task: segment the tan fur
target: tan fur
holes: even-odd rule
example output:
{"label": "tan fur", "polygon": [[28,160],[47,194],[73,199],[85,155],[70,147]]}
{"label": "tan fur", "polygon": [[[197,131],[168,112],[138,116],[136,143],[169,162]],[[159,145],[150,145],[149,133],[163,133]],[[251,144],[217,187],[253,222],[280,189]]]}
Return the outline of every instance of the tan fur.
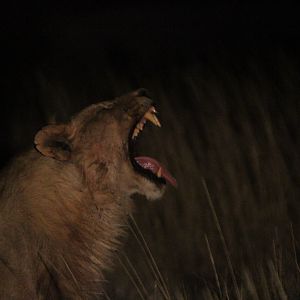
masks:
{"label": "tan fur", "polygon": [[127,141],[130,129],[141,117],[151,105],[151,100],[146,97],[144,89],[113,100],[93,105],[83,110],[67,124],[49,125],[38,132],[35,138],[36,147],[13,161],[1,174],[0,193],[0,299],[101,299],[105,271],[111,268],[113,261],[113,254],[119,246],[118,239],[123,233],[126,216],[131,210],[130,196],[135,193],[143,194],[150,199],[159,198],[163,192],[163,187],[154,183],[136,172],[129,161]]}

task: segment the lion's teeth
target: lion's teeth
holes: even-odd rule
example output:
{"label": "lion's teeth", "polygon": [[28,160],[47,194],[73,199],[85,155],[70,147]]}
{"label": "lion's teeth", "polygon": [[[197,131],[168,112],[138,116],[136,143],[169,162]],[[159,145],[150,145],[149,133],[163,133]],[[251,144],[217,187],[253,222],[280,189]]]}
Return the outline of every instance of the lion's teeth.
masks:
{"label": "lion's teeth", "polygon": [[133,134],[132,135],[132,139],[133,139],[138,136],[140,130],[137,128],[135,128]]}
{"label": "lion's teeth", "polygon": [[154,113],[158,113],[157,112],[154,106],[152,106],[149,110]]}
{"label": "lion's teeth", "polygon": [[162,173],[162,171],[161,166],[156,174],[156,176],[160,178]]}
{"label": "lion's teeth", "polygon": [[143,130],[144,124],[140,122],[139,122],[136,127],[141,131]]}
{"label": "lion's teeth", "polygon": [[132,139],[136,138],[140,132],[141,131],[143,130],[145,123],[146,125],[147,120],[151,122],[155,125],[159,127],[161,127],[161,126],[160,122],[155,114],[158,112],[156,110],[153,105],[152,107],[149,108],[149,109],[145,114],[137,125],[133,132],[132,137]]}
{"label": "lion's teeth", "polygon": [[161,125],[157,117],[152,113],[148,111],[144,116],[144,118],[150,121],[151,122],[155,125],[159,127],[161,127]]}
{"label": "lion's teeth", "polygon": [[153,114],[153,118],[154,118],[157,126],[160,127],[161,127],[160,121],[158,120],[157,116]]}

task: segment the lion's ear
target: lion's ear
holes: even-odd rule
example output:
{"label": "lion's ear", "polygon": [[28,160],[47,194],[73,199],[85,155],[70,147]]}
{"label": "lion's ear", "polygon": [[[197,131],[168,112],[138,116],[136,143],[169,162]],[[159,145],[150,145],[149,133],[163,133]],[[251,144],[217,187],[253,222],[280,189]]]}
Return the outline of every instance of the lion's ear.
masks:
{"label": "lion's ear", "polygon": [[71,148],[70,143],[68,139],[68,134],[67,130],[66,125],[48,125],[40,130],[36,135],[34,140],[35,146],[38,151],[45,156],[54,158],[62,161],[69,160],[71,156]]}

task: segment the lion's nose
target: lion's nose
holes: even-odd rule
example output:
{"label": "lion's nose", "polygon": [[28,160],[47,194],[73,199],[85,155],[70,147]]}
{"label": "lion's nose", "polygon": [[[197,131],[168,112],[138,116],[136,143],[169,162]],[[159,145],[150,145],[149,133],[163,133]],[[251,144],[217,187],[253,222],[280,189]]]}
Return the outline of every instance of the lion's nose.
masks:
{"label": "lion's nose", "polygon": [[148,90],[144,88],[141,88],[133,92],[133,95],[137,97],[150,97]]}

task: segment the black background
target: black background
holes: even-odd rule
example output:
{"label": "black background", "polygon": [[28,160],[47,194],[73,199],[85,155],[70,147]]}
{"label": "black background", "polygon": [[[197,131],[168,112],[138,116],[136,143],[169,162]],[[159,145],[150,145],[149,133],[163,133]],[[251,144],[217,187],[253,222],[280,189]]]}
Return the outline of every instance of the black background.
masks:
{"label": "black background", "polygon": [[[105,4],[101,2],[87,4],[63,1],[57,3],[25,2],[11,1],[2,5],[1,14],[1,39],[2,109],[2,143],[3,161],[19,147],[10,145],[8,132],[5,128],[17,109],[27,122],[29,108],[41,106],[37,92],[37,74],[42,74],[48,79],[60,82],[72,94],[80,94],[89,103],[101,98],[113,97],[116,93],[106,85],[104,77],[110,72],[118,74],[119,78],[130,78],[132,86],[119,92],[126,92],[131,88],[139,88],[141,78],[160,76],[165,79],[170,66],[185,69],[200,63],[204,69],[207,61],[217,61],[231,69],[238,68],[247,60],[261,61],[272,67],[272,53],[282,52],[297,65],[299,56],[299,38],[300,30],[298,6],[281,3],[266,4],[242,3],[238,1],[219,2],[183,3],[179,4],[133,3]],[[40,126],[44,120],[41,113],[32,116],[34,127]],[[75,103],[71,113],[80,108]],[[243,77],[243,66],[239,70]],[[277,71],[270,69],[270,73]]]}

